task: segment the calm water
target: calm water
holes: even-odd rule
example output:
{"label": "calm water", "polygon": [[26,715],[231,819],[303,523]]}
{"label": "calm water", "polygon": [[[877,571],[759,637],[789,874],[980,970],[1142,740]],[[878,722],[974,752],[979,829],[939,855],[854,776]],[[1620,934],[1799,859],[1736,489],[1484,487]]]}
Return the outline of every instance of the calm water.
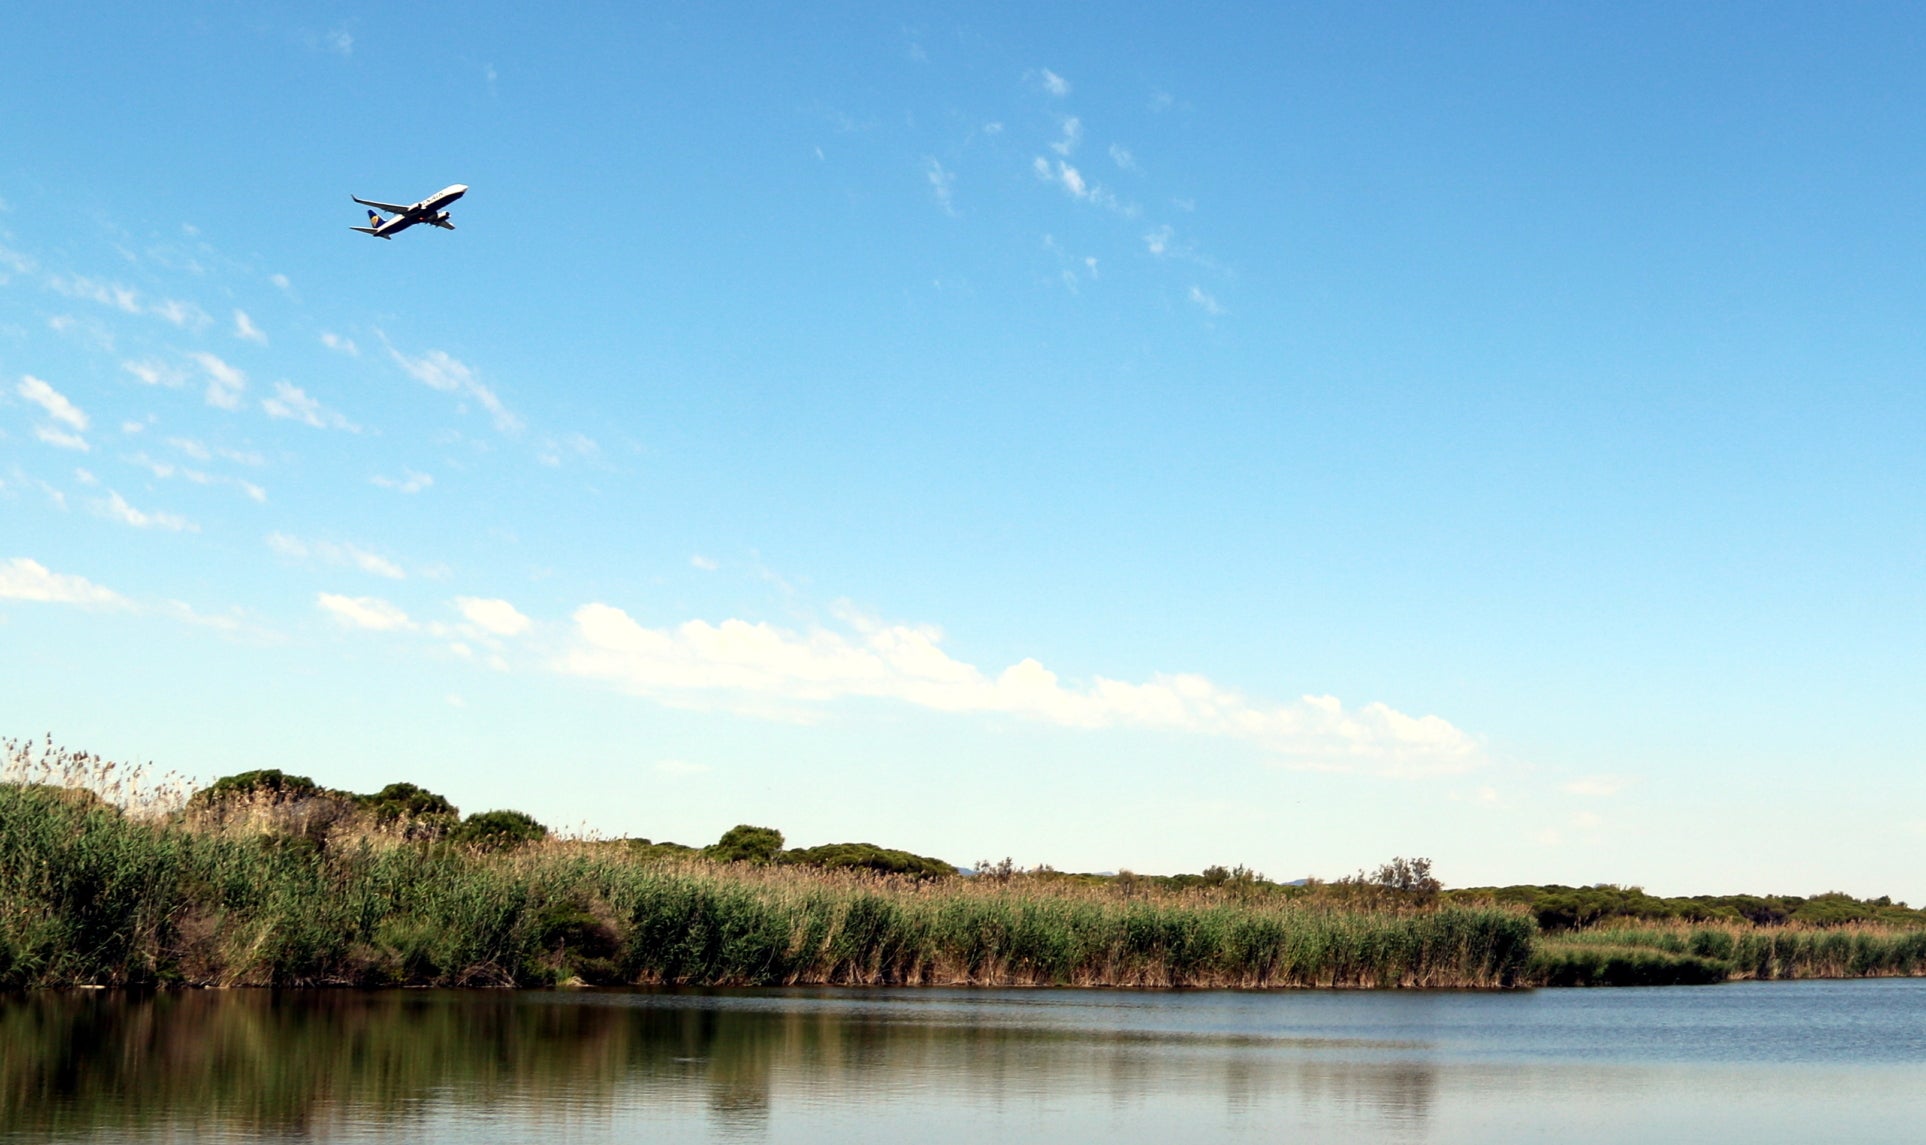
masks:
{"label": "calm water", "polygon": [[1137,993],[1076,991],[350,992],[200,992],[133,998],[99,992],[0,998],[0,1142],[522,1142],[1181,1141],[1600,1142],[1926,1142],[1926,980],[1517,993]]}

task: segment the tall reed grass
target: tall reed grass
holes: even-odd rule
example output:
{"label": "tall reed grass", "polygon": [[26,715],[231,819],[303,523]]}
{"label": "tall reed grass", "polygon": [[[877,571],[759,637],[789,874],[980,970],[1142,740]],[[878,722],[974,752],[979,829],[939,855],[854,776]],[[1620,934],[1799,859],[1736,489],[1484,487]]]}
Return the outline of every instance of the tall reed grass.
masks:
{"label": "tall reed grass", "polygon": [[1729,980],[1918,976],[1926,973],[1926,930],[1857,923],[1824,928],[1797,924],[1767,927],[1738,924],[1680,924],[1612,924],[1541,938],[1528,977],[1553,985],[1622,984],[1662,984]]}
{"label": "tall reed grass", "polygon": [[1625,924],[1543,935],[1525,908],[1391,893],[1285,894],[1247,879],[1189,888],[1028,876],[919,879],[845,870],[668,860],[616,844],[551,839],[505,852],[418,837],[407,826],[320,800],[191,807],[184,783],[144,784],[140,772],[43,744],[0,741],[0,986],[402,984],[520,986],[566,984],[775,985],[1046,985],[1160,987],[1470,987],[1655,984],[1766,978],[1926,974],[1926,930],[1859,924],[1833,927]]}
{"label": "tall reed grass", "polygon": [[865,873],[637,861],[618,846],[554,841],[503,854],[366,837],[323,847],[304,837],[189,830],[171,820],[129,814],[109,802],[59,787],[0,785],[0,985],[224,985],[371,984],[534,985],[568,982],[705,984],[919,984],[1145,986],[1513,986],[1530,953],[1534,925],[1513,909],[1456,907],[1404,913],[1343,910],[1202,891],[1139,896],[1029,881],[911,880]]}

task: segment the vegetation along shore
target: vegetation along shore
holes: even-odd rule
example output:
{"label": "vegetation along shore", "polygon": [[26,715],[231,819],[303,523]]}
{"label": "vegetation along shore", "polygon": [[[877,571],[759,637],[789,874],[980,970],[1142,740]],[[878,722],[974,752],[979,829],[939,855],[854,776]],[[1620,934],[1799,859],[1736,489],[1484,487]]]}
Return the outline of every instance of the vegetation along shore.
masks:
{"label": "vegetation along shore", "polygon": [[205,788],[146,783],[142,773],[43,742],[5,741],[0,788],[0,988],[94,985],[1035,985],[1149,987],[1456,987],[1702,983],[1734,979],[1926,974],[1926,911],[1845,896],[1659,899],[1625,887],[1442,888],[1424,860],[1397,860],[1351,878],[1282,886],[1240,867],[1177,876],[1081,875],[984,862],[968,877],[938,859],[860,842],[789,850],[774,829],[742,825],[704,849],[640,839],[558,839],[528,815],[504,810],[462,816],[446,798],[407,782],[357,795],[268,769],[225,778]]}

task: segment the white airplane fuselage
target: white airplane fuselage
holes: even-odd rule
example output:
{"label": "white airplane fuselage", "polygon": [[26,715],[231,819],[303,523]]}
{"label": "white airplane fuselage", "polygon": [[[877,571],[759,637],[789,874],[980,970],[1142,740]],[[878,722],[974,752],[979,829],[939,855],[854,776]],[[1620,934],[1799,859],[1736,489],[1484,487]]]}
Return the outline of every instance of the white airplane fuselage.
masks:
{"label": "white airplane fuselage", "polygon": [[[454,230],[446,207],[462,197],[469,189],[467,185],[454,184],[417,203],[410,205],[391,204],[351,197],[354,201],[370,208],[370,226],[351,229],[385,239],[392,238],[394,234],[418,223]],[[378,213],[381,210],[389,211],[392,216],[383,220]]]}

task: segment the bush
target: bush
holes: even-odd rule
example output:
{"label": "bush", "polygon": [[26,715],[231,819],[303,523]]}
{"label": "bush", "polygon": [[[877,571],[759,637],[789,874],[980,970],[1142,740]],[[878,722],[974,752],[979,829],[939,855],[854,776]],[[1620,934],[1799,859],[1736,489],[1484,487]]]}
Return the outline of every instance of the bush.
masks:
{"label": "bush", "polygon": [[516,810],[495,810],[470,815],[446,836],[450,842],[485,850],[505,850],[546,838],[549,833],[547,828],[529,815]]}
{"label": "bush", "polygon": [[915,878],[938,878],[953,875],[956,868],[942,860],[867,843],[840,843],[780,852],[775,861],[788,865],[809,866],[827,869],[862,869],[884,874],[906,875]]}
{"label": "bush", "polygon": [[781,832],[772,828],[743,824],[730,829],[716,843],[704,850],[705,856],[719,862],[743,862],[766,864],[773,861],[781,850],[784,838]]}

